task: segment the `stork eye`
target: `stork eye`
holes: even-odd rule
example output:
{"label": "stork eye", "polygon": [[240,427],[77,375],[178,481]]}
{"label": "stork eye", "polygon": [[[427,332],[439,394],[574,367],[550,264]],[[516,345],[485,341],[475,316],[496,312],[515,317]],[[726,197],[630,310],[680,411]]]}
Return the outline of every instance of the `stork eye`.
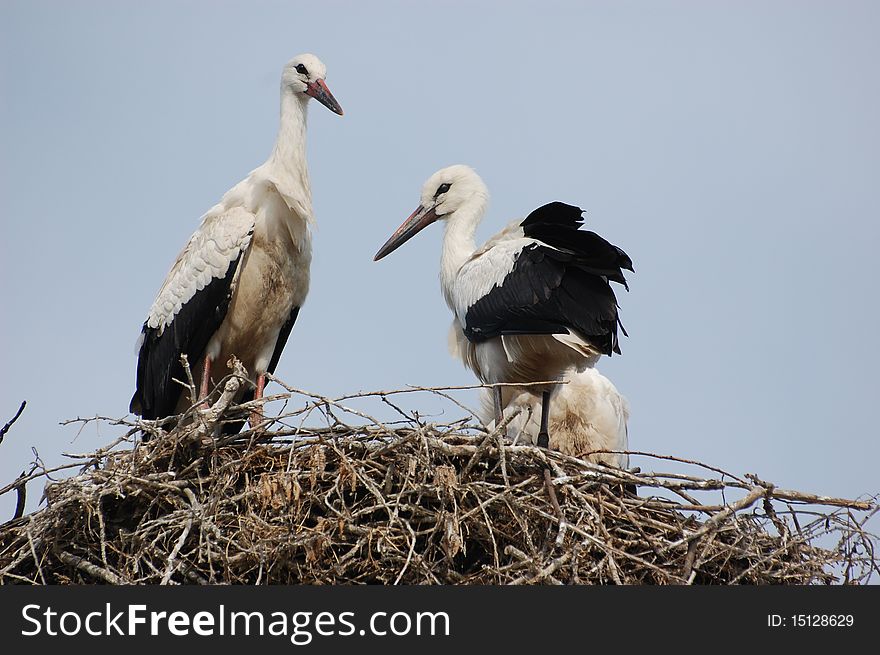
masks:
{"label": "stork eye", "polygon": [[309,75],[306,67],[302,64],[298,64],[296,67],[296,71],[301,74],[305,75]]}
{"label": "stork eye", "polygon": [[436,198],[440,195],[447,192],[450,189],[451,185],[450,183],[444,183],[439,186],[436,192],[434,197]]}

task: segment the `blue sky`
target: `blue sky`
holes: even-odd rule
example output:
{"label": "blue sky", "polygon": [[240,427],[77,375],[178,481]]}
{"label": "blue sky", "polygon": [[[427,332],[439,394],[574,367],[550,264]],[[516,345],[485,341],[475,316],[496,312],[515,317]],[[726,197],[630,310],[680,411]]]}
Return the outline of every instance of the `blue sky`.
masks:
{"label": "blue sky", "polygon": [[[626,329],[622,355],[599,364],[631,403],[630,442],[634,449],[679,455],[807,491],[849,496],[878,492],[880,444],[876,422],[878,354],[877,262],[880,165],[879,5],[867,2],[193,2],[4,2],[0,7],[0,213],[2,224],[0,355],[0,424],[27,398],[29,406],[0,447],[0,482],[9,481],[30,463],[32,445],[49,465],[108,442],[118,433],[111,427],[61,428],[58,422],[81,415],[125,416],[134,381],[136,336],[165,274],[204,211],[269,154],[277,127],[279,74],[284,61],[311,50],[328,65],[328,85],[347,112],[341,119],[315,104],[310,110],[309,159],[317,221],[311,291],[277,372],[296,386],[328,395],[415,385],[471,384],[473,377],[446,353],[449,313],[438,292],[440,228],[430,229],[379,264],[371,256],[416,205],[421,184],[436,169],[456,162],[474,165],[493,194],[481,238],[551,199],[584,206],[589,227],[627,250],[636,264],[630,292],[620,297]],[[409,404],[456,418],[461,412],[430,398]],[[11,514],[14,498],[0,497],[0,520]],[[40,492],[32,486],[30,509]]]}

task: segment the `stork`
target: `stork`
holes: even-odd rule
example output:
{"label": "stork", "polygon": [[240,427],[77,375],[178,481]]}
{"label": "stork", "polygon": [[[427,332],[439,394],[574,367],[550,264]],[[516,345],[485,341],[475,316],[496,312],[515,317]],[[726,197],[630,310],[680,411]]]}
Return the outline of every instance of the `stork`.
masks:
{"label": "stork", "polygon": [[[205,399],[214,383],[230,373],[226,363],[234,355],[244,364],[253,386],[239,392],[238,401],[262,398],[266,372],[274,372],[308,290],[313,216],[305,147],[307,103],[312,97],[340,116],[344,112],[325,84],[326,66],[313,54],[300,54],[285,64],[281,78],[280,128],[270,158],[222,196],[221,200],[203,216],[201,224],[174,262],[145,320],[140,337],[135,391],[129,409],[147,419],[159,419],[186,411],[190,403],[179,381],[185,379],[180,355],[187,355],[201,399]],[[251,413],[251,425],[261,416]]]}
{"label": "stork", "polygon": [[[621,468],[629,466],[627,454],[595,451],[626,451],[628,447],[627,423],[629,416],[629,404],[608,378],[594,368],[587,368],[582,371],[569,370],[554,396],[548,419],[551,449],[573,456],[584,456],[591,461]],[[526,389],[512,395],[504,411],[504,417],[515,411],[520,411],[507,425],[510,437],[518,444],[536,444],[540,426],[541,400]],[[482,388],[480,396],[479,418],[490,429],[494,429],[495,413],[493,392],[488,388]]]}
{"label": "stork", "polygon": [[[445,222],[440,278],[442,292],[454,316],[450,349],[486,384],[510,383],[534,385],[525,388],[541,396],[541,420],[536,443],[545,448],[549,446],[548,422],[551,394],[569,370],[580,371],[593,366],[600,356],[619,352],[618,327],[624,331],[618,316],[618,304],[610,282],[626,285],[623,269],[634,270],[626,253],[593,232],[580,230],[583,221],[581,208],[555,201],[531,212],[525,220],[512,222],[477,250],[474,239],[475,230],[484,215],[488,201],[488,189],[472,168],[456,164],[434,173],[422,187],[420,205],[377,252],[375,261],[385,257],[437,219]],[[495,417],[499,419],[515,388],[495,386]]]}

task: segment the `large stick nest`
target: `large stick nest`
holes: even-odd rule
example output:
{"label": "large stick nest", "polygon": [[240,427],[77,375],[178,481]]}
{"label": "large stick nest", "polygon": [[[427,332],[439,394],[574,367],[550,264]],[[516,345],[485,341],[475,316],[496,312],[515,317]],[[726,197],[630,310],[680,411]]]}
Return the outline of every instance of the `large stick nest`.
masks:
{"label": "large stick nest", "polygon": [[[784,490],[751,476],[739,477],[691,462],[706,476],[621,470],[530,446],[512,445],[464,420],[447,424],[430,423],[397,407],[388,398],[415,391],[366,393],[334,400],[290,389],[271,399],[306,405],[266,421],[262,428],[223,437],[217,429],[237,411],[222,399],[209,410],[194,409],[172,429],[153,422],[106,421],[129,429],[107,448],[75,458],[80,473],[45,485],[46,507],[0,526],[0,583],[203,583],[561,584],[755,584],[864,583],[879,569],[873,552],[876,539],[864,526],[876,510],[876,498],[856,502]],[[394,424],[379,421],[342,403],[367,397],[383,400],[406,418]],[[22,492],[27,482],[54,473],[36,464],[31,473],[0,490]],[[300,425],[319,414],[323,427],[310,428]],[[649,455],[641,460],[664,466],[669,460]],[[552,484],[559,507],[549,496],[546,479]],[[360,416],[356,426],[340,420]]]}

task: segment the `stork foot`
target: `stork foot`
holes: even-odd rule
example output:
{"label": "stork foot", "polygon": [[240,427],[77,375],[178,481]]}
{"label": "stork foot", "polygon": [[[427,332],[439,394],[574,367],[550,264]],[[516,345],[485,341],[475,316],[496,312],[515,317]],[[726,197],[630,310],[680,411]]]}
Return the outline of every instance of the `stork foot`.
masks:
{"label": "stork foot", "polygon": [[[259,408],[252,410],[249,416],[249,424],[251,429],[256,430],[263,423],[265,418],[262,409],[262,403],[260,403]],[[254,399],[256,401],[262,400],[265,386],[265,374],[260,374],[257,378]]]}
{"label": "stork foot", "polygon": [[204,361],[200,386],[199,395],[201,401],[198,406],[199,409],[204,410],[209,409],[210,405],[208,398],[210,375],[212,361],[211,358],[206,355]]}
{"label": "stork foot", "polygon": [[542,448],[549,449],[549,434],[546,432],[539,432],[537,439],[537,445]]}

